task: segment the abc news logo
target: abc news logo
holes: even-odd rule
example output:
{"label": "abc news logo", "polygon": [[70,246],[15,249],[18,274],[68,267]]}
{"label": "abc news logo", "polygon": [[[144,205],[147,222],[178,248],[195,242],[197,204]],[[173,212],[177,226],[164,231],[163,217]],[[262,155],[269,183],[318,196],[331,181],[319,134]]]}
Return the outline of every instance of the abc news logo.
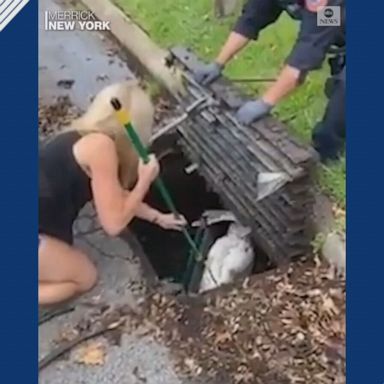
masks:
{"label": "abc news logo", "polygon": [[340,26],[341,24],[341,14],[340,7],[338,6],[327,6],[317,11],[317,25],[320,26]]}

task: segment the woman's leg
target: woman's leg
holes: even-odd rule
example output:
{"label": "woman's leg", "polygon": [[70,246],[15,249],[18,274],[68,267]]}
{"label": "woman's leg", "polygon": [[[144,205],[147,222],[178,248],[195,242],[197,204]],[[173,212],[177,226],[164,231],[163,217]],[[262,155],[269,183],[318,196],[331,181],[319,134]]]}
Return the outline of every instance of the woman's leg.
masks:
{"label": "woman's leg", "polygon": [[40,235],[39,254],[39,305],[45,305],[59,303],[79,294],[83,293],[91,289],[95,284],[97,280],[97,272],[95,267],[85,254],[79,250],[57,239],[44,235]]}

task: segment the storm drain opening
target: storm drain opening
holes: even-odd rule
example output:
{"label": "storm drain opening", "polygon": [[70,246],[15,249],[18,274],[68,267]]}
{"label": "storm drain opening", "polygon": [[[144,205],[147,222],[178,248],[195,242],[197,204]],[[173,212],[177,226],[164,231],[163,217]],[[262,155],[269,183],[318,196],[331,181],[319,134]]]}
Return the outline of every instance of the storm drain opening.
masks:
{"label": "storm drain opening", "polygon": [[[162,177],[170,191],[179,212],[185,216],[190,224],[200,219],[202,214],[208,210],[230,210],[242,224],[251,229],[250,239],[254,254],[252,271],[247,270],[245,275],[260,273],[311,255],[314,235],[313,226],[314,187],[313,177],[316,161],[313,149],[300,143],[290,135],[285,124],[271,116],[246,126],[239,124],[234,116],[239,107],[250,98],[227,79],[221,78],[208,86],[201,86],[194,81],[194,73],[204,63],[192,51],[184,47],[172,47],[166,64],[180,70],[186,92],[175,101],[175,113],[180,114],[180,107],[185,113],[176,118],[177,128],[175,133],[163,121],[154,138],[153,152],[161,156]],[[164,230],[143,221],[135,220],[130,227],[146,256],[145,262],[149,261],[159,278],[184,283],[184,288],[195,293],[204,281],[204,265],[189,262],[189,246],[182,234]],[[204,257],[212,244],[224,243],[215,241],[232,228],[230,221],[208,226],[203,234],[197,233],[198,227],[189,228],[192,238],[201,238],[200,255]],[[154,186],[145,201],[162,211],[168,211]],[[239,260],[230,252],[226,252],[224,245],[207,260],[220,259],[222,254],[231,254],[232,260]],[[248,243],[239,254],[241,260],[249,260]],[[224,238],[235,237],[235,250],[239,249],[237,239],[246,239],[236,233]],[[223,278],[221,283],[229,279]],[[227,248],[233,246],[233,241]]]}
{"label": "storm drain opening", "polygon": [[[159,280],[183,284],[187,292],[198,293],[201,279],[204,271],[204,263],[195,262],[195,258],[191,254],[190,247],[182,233],[170,230],[164,230],[158,226],[135,218],[129,228],[140,244],[145,256],[148,260],[156,273]],[[170,193],[179,212],[184,215],[189,224],[200,220],[204,212],[212,210],[226,210],[219,195],[211,191],[205,180],[196,170],[188,173],[189,162],[180,149],[175,146],[172,150],[167,150],[167,154],[160,159],[161,169],[161,176]],[[217,239],[225,235],[232,221],[222,221],[203,228],[189,225],[188,230],[191,236],[196,240],[200,237],[199,248],[204,256]],[[252,274],[265,272],[273,267],[268,257],[255,241],[251,240],[255,257],[253,263]],[[155,186],[153,186],[146,197],[145,202],[151,206],[163,212],[169,212]]]}

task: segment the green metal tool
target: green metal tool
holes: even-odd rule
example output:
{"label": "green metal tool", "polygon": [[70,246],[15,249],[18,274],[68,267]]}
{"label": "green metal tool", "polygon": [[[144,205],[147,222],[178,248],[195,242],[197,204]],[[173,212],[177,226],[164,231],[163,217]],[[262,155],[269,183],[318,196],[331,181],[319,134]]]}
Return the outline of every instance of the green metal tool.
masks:
{"label": "green metal tool", "polygon": [[[190,284],[191,278],[195,265],[201,261],[197,260],[195,256],[194,251],[191,249],[188,255],[185,271],[184,270],[183,276],[181,280],[183,283],[186,290],[187,290]],[[193,240],[199,250],[199,255],[201,255],[201,241],[204,233],[204,229],[202,226],[197,229],[195,236]]]}
{"label": "green metal tool", "polygon": [[[125,128],[126,132],[130,139],[135,149],[142,160],[146,163],[149,161],[149,154],[146,148],[142,143],[133,126],[131,122],[130,118],[128,114],[122,107],[121,102],[116,98],[111,99],[111,104],[115,111],[117,117],[120,122]],[[155,180],[155,184],[159,191],[167,207],[175,216],[179,216],[175,205],[162,179],[159,177]],[[200,252],[197,246],[189,233],[186,228],[182,228],[182,232],[188,243],[191,248],[192,253],[194,254],[197,260],[200,260]]]}

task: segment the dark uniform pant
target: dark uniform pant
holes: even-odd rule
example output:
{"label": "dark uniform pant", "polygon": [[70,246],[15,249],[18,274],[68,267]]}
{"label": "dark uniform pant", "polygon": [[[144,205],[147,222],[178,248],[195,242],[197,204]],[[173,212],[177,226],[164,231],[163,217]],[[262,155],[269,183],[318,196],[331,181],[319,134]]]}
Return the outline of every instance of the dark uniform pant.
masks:
{"label": "dark uniform pant", "polygon": [[312,138],[314,147],[319,154],[322,162],[326,162],[330,160],[337,160],[343,151],[345,139],[345,128],[346,124],[345,119],[345,74],[346,68],[344,64],[341,69],[327,80],[325,87],[325,91],[328,101],[323,118],[314,128]]}

